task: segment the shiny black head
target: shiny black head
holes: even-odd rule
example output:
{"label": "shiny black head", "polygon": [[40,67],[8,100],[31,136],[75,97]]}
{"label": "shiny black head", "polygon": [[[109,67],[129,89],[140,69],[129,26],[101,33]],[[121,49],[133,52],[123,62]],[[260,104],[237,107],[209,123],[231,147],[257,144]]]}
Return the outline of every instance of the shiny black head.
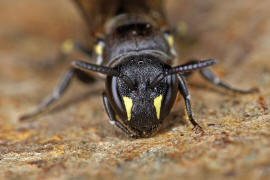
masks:
{"label": "shiny black head", "polygon": [[139,56],[132,56],[127,59],[121,64],[115,67],[120,75],[118,76],[108,76],[107,79],[107,89],[106,87],[108,97],[112,106],[119,116],[122,122],[134,132],[143,136],[151,135],[159,126],[164,118],[169,112],[174,102],[177,92],[177,86],[178,82],[176,79],[176,75],[169,75],[154,86],[152,84],[159,75],[164,73],[165,70],[170,68],[170,66],[161,62],[160,60],[152,56],[143,55]]}
{"label": "shiny black head", "polygon": [[135,56],[131,56],[127,57],[118,65],[113,68],[91,64],[86,62],[76,61],[72,64],[78,68],[84,70],[88,70],[102,73],[107,75],[106,90],[106,94],[113,111],[114,111],[115,121],[133,134],[140,137],[146,137],[151,135],[156,131],[163,120],[169,113],[176,98],[178,85],[177,74],[205,67],[214,64],[216,60],[210,60],[199,62],[195,64],[172,67],[169,65],[164,63],[157,57],[149,55],[139,55]]}

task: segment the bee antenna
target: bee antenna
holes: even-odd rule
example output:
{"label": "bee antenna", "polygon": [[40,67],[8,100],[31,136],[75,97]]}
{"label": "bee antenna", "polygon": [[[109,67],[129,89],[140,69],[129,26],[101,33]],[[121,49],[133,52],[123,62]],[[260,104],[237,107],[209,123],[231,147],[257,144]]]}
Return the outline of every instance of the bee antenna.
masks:
{"label": "bee antenna", "polygon": [[160,74],[150,83],[150,87],[152,88],[158,85],[165,77],[169,75],[174,74],[182,73],[191,71],[204,68],[212,65],[216,63],[217,63],[218,60],[216,59],[208,59],[210,60],[199,61],[192,63],[190,63],[173,67],[164,71],[164,72]]}
{"label": "bee antenna", "polygon": [[93,64],[88,62],[82,61],[73,61],[72,64],[74,67],[87,72],[87,71],[96,72],[97,72],[111,76],[115,76],[120,78],[121,80],[125,82],[130,89],[134,90],[135,88],[133,83],[129,77],[124,75],[121,75],[116,69],[104,66],[98,65]]}
{"label": "bee antenna", "polygon": [[111,76],[119,76],[119,74],[117,70],[116,69],[104,66],[98,65],[93,64],[88,62],[82,61],[73,61],[72,64],[75,68],[85,71],[97,72]]}
{"label": "bee antenna", "polygon": [[194,63],[192,63],[176,66],[177,67],[172,67],[172,68],[168,70],[167,75],[172,74],[182,73],[191,71],[204,68],[212,65],[216,63],[217,63],[218,60],[216,59],[208,59],[210,60],[198,61]]}

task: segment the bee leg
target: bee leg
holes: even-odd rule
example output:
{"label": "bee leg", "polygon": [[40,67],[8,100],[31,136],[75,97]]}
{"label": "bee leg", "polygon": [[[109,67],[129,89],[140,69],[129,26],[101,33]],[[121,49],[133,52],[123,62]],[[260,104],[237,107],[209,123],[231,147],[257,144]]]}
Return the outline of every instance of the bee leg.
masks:
{"label": "bee leg", "polygon": [[243,90],[234,88],[227,84],[223,82],[209,69],[205,68],[200,70],[200,74],[201,74],[203,78],[217,86],[221,87],[230,91],[242,94],[247,94],[251,93],[258,92],[258,88],[252,88],[248,90]]}
{"label": "bee leg", "polygon": [[191,97],[188,91],[188,90],[184,77],[182,75],[178,74],[177,77],[178,77],[179,85],[179,90],[185,101],[185,106],[186,114],[189,120],[192,124],[194,126],[193,130],[195,130],[197,134],[198,133],[202,132],[203,134],[203,131],[200,125],[193,119],[191,107],[190,101],[190,97]]}
{"label": "bee leg", "polygon": [[130,132],[130,130],[123,126],[120,122],[116,120],[115,115],[115,113],[110,104],[108,100],[107,96],[104,91],[103,94],[103,100],[104,106],[108,116],[109,116],[109,120],[110,124],[115,125],[119,128],[129,136],[133,138],[138,138],[138,136]]}
{"label": "bee leg", "polygon": [[[200,69],[200,73],[204,79],[217,86],[233,92],[243,94],[247,94],[257,92],[259,91],[258,88],[252,88],[248,90],[243,90],[231,87],[231,86],[224,82],[219,79],[213,72],[213,71],[208,68],[203,68],[205,69]],[[193,60],[187,63],[186,64],[186,65],[190,65],[198,63],[198,60]],[[192,72],[188,72],[186,73],[182,74],[186,77],[192,74]]]}
{"label": "bee leg", "polygon": [[27,114],[21,116],[19,119],[22,121],[32,118],[39,115],[44,112],[55,102],[60,99],[69,86],[74,76],[77,75],[77,76],[82,82],[89,83],[94,82],[92,77],[88,75],[88,79],[86,74],[80,70],[72,68],[69,68],[65,73],[57,86],[51,95],[46,99],[45,99],[43,103],[33,111]]}

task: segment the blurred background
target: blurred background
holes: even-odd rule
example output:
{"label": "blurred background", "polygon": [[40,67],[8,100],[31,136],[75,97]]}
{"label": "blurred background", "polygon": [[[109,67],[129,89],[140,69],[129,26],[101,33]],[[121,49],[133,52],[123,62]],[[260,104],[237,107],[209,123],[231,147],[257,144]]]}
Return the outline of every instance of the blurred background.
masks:
{"label": "blurred background", "polygon": [[68,67],[70,60],[78,59],[81,55],[74,52],[66,60],[57,59],[63,41],[70,39],[86,44],[89,37],[86,25],[72,2],[67,0],[26,0],[22,1],[10,0],[0,0],[0,160],[0,178],[15,179],[36,178],[45,178],[78,179],[97,178],[109,179],[114,178],[145,179],[154,178],[161,179],[183,177],[187,179],[205,179],[209,178],[222,179],[228,178],[243,179],[270,179],[270,117],[269,113],[270,97],[270,1],[240,0],[236,1],[194,0],[168,0],[165,4],[166,13],[170,23],[181,27],[181,35],[176,38],[178,57],[177,64],[185,62],[192,58],[202,59],[213,58],[220,59],[219,64],[213,67],[214,71],[223,79],[235,86],[244,89],[259,87],[260,93],[244,96],[232,95],[214,88],[195,74],[190,80],[192,100],[195,117],[207,132],[203,138],[193,133],[190,126],[183,118],[184,113],[181,102],[176,106],[165,129],[155,136],[147,139],[131,140],[109,124],[102,104],[101,93],[104,88],[104,83],[100,82],[90,87],[75,81],[62,100],[48,113],[31,122],[22,123],[18,122],[19,115],[32,110],[52,91],[64,70]]}

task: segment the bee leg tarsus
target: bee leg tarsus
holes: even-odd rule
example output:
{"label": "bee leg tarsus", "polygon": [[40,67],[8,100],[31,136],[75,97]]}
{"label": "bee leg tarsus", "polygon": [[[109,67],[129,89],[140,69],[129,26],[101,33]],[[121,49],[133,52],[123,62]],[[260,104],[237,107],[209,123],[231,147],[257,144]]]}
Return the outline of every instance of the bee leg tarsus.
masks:
{"label": "bee leg tarsus", "polygon": [[[259,92],[259,89],[257,88],[252,88],[247,90],[243,90],[232,87],[218,78],[213,72],[211,69],[207,68],[204,68],[199,70],[200,73],[203,78],[214,85],[230,91],[233,92],[243,94],[247,94]],[[188,62],[187,65],[190,65],[195,64],[199,62],[199,60],[192,60]],[[185,78],[186,77],[192,74],[192,72],[186,72],[188,73],[184,73]]]}
{"label": "bee leg tarsus", "polygon": [[201,126],[197,125],[198,126],[195,126],[192,128],[193,132],[194,130],[196,134],[199,134],[204,135],[205,133]]}
{"label": "bee leg tarsus", "polygon": [[18,119],[21,121],[23,121],[34,117],[39,115],[47,110],[50,105],[51,105],[60,98],[68,87],[74,75],[75,68],[71,68],[67,70],[63,76],[63,77],[60,81],[60,82],[56,88],[50,96],[46,99],[44,101],[38,108],[28,114],[23,115]]}
{"label": "bee leg tarsus", "polygon": [[72,67],[65,72],[62,78],[57,86],[53,92],[48,98],[44,100],[42,104],[33,111],[27,114],[20,116],[19,119],[20,121],[24,121],[35,117],[47,111],[50,106],[54,103],[61,98],[64,93],[68,88],[74,76],[76,75],[79,80],[85,83],[90,83],[94,82],[94,80],[90,75],[86,76],[85,74],[86,73]]}
{"label": "bee leg tarsus", "polygon": [[192,124],[194,126],[193,130],[200,129],[202,131],[203,131],[199,124],[195,121],[192,115],[190,100],[190,96],[191,97],[188,91],[188,89],[185,81],[183,76],[179,74],[176,76],[178,76],[179,84],[179,90],[185,101],[185,108],[187,116],[189,120]]}
{"label": "bee leg tarsus", "polygon": [[201,74],[203,78],[215,85],[223,88],[230,91],[242,94],[248,94],[257,92],[260,90],[257,88],[252,88],[248,90],[243,90],[234,88],[227,84],[223,82],[209,69],[205,68],[200,70],[200,74]]}

